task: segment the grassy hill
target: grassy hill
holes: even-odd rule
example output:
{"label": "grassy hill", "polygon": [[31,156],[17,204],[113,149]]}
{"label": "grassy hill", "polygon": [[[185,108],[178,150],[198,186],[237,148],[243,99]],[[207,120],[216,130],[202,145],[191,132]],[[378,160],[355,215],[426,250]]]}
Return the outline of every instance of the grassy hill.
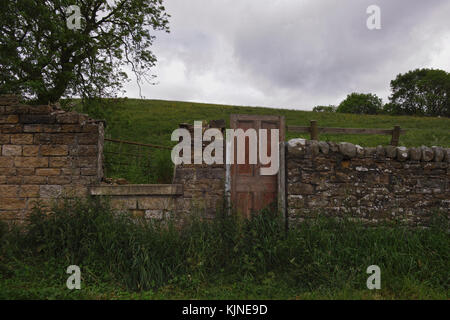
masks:
{"label": "grassy hill", "polygon": [[[331,113],[326,113],[257,107],[235,106],[159,100],[126,99],[105,100],[102,105],[95,105],[85,108],[78,107],[78,110],[88,113],[93,117],[106,119],[107,123],[106,134],[107,138],[117,139],[168,146],[172,146],[177,143],[170,140],[172,131],[178,127],[179,123],[191,123],[195,120],[225,119],[229,126],[230,114],[285,115],[287,125],[309,126],[310,120],[317,120],[320,127],[369,128],[392,128],[396,124],[409,131],[400,137],[400,144],[407,147],[424,145],[431,146],[436,145],[450,147],[450,118],[444,118],[373,115],[362,115]],[[151,175],[147,174],[150,170],[142,170],[137,166],[118,169],[116,165],[108,165],[107,175],[111,177],[126,177],[130,182],[141,183],[170,182],[171,174],[170,150],[164,151],[155,150],[152,154],[151,169]],[[389,145],[391,137],[386,135],[338,135],[322,134],[319,139],[327,141],[344,141],[366,146]],[[298,137],[308,138],[309,134],[302,134],[287,132],[286,139]],[[124,163],[132,164],[129,157],[120,159],[115,155],[115,160]],[[107,146],[107,150],[117,151],[117,146]],[[132,149],[127,153],[134,153]],[[107,155],[107,160],[112,158]]]}
{"label": "grassy hill", "polygon": [[[179,123],[186,122],[191,124],[195,120],[225,119],[229,125],[230,114],[285,115],[287,125],[309,126],[310,120],[317,120],[320,127],[373,128],[392,128],[396,124],[409,131],[400,137],[400,144],[405,146],[436,145],[450,147],[450,118],[444,118],[372,115],[360,115],[303,111],[256,107],[236,106],[157,100],[120,99],[111,101],[106,105],[96,110],[87,110],[91,115],[104,117],[107,121],[107,137],[156,144],[172,146],[176,143],[169,140],[173,130],[177,128]],[[341,141],[350,142],[364,146],[388,145],[391,137],[379,135],[333,135],[325,134],[320,136],[320,140]],[[306,138],[309,136],[288,132],[287,139],[302,136]]]}

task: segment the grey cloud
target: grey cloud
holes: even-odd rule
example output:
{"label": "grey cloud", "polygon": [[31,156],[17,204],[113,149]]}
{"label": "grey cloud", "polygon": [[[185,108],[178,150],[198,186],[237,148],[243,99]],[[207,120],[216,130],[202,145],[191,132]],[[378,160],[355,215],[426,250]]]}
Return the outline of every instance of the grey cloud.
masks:
{"label": "grey cloud", "polygon": [[[389,88],[389,80],[399,73],[413,68],[426,66],[444,36],[450,34],[450,26],[446,12],[450,12],[450,3],[445,0],[377,0],[314,1],[282,0],[265,1],[249,0],[234,1],[228,0],[168,0],[165,5],[172,16],[170,34],[157,36],[155,54],[166,62],[173,60],[182,61],[185,66],[188,83],[198,74],[208,74],[219,81],[228,81],[224,87],[231,92],[222,92],[218,102],[227,103],[281,106],[277,102],[290,106],[312,107],[316,104],[337,103],[347,94],[353,91],[377,93],[385,97]],[[371,30],[366,29],[366,8],[373,3],[381,7],[382,30]],[[195,92],[196,98],[201,99],[202,88],[196,88],[188,85],[175,89],[177,97],[191,98],[189,91]],[[160,90],[157,86],[151,90],[171,100],[169,82],[165,81]],[[245,95],[246,91],[259,93],[252,98]],[[234,79],[241,81],[233,88]]]}

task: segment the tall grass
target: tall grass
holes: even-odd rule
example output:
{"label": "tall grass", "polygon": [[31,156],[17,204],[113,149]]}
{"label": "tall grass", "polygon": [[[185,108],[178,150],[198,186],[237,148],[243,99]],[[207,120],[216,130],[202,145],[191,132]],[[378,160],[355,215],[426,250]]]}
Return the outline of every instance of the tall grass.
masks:
{"label": "tall grass", "polygon": [[[400,226],[380,225],[376,227],[367,227],[360,223],[346,220],[316,219],[302,224],[286,233],[283,221],[277,213],[265,211],[248,219],[243,219],[236,215],[219,214],[212,222],[195,215],[181,226],[168,220],[160,221],[137,220],[126,215],[114,212],[104,200],[68,201],[62,206],[55,207],[49,215],[38,209],[32,214],[30,222],[20,235],[3,232],[1,256],[11,259],[29,259],[46,262],[61,270],[72,264],[79,265],[85,277],[84,281],[100,283],[111,281],[126,290],[138,291],[156,289],[169,285],[194,291],[201,283],[241,283],[247,281],[270,283],[275,282],[300,292],[320,290],[327,292],[346,289],[364,290],[367,278],[366,267],[375,264],[381,268],[384,289],[390,292],[399,292],[412,283],[448,294],[449,286],[448,274],[450,245],[448,233],[448,217],[444,217],[445,221],[426,229],[412,229]],[[0,260],[0,264],[6,269],[5,260]],[[62,280],[67,275],[61,274]]]}

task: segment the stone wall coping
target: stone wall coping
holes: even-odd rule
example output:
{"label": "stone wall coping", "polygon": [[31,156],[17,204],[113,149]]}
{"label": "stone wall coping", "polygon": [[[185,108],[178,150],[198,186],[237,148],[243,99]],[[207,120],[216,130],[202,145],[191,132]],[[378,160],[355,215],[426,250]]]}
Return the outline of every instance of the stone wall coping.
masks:
{"label": "stone wall coping", "polygon": [[400,161],[404,161],[408,160],[412,161],[435,162],[450,162],[450,148],[446,148],[437,146],[427,147],[428,146],[412,147],[408,148],[403,146],[392,146],[363,147],[351,143],[345,142],[336,143],[336,142],[309,140],[298,138],[287,141],[288,152],[295,156],[296,154],[301,155],[311,155],[339,153],[348,159],[355,158],[375,158],[394,159]]}
{"label": "stone wall coping", "polygon": [[136,195],[151,196],[153,195],[158,196],[162,195],[171,196],[176,196],[183,195],[183,185],[179,184],[130,184],[128,185],[109,185],[93,186],[89,188],[90,195],[97,196],[107,195],[116,196],[127,196]]}
{"label": "stone wall coping", "polygon": [[62,109],[58,103],[45,105],[34,105],[24,104],[20,102],[20,97],[13,94],[0,95],[0,119],[2,115],[14,115],[18,116],[16,121],[12,120],[5,122],[0,122],[1,123],[8,123],[39,124],[81,124],[83,125],[87,123],[103,123],[104,127],[106,127],[106,119],[92,119],[86,114],[79,113],[75,111],[67,111]]}

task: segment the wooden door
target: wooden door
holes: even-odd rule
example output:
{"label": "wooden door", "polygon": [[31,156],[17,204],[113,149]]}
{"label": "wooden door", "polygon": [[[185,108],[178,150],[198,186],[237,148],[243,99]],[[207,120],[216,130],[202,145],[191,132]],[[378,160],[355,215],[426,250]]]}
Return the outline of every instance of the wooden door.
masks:
{"label": "wooden door", "polygon": [[[238,153],[236,139],[234,145],[234,161],[231,167],[231,202],[234,209],[246,216],[249,217],[252,212],[257,212],[263,209],[267,206],[277,201],[278,189],[278,176],[280,173],[273,175],[261,175],[260,172],[261,165],[259,155],[259,147],[258,150],[257,164],[250,164],[249,159],[249,145],[250,139],[246,136],[245,143],[245,164],[237,164],[237,159]],[[259,142],[259,129],[267,129],[267,154],[271,156],[273,148],[278,148],[278,145],[274,146],[271,145],[271,129],[279,129],[279,141],[284,141],[285,137],[285,125],[283,116],[249,115],[244,115],[232,114],[230,120],[230,125],[232,129],[236,129],[241,128],[245,131],[251,128],[255,129]]]}

